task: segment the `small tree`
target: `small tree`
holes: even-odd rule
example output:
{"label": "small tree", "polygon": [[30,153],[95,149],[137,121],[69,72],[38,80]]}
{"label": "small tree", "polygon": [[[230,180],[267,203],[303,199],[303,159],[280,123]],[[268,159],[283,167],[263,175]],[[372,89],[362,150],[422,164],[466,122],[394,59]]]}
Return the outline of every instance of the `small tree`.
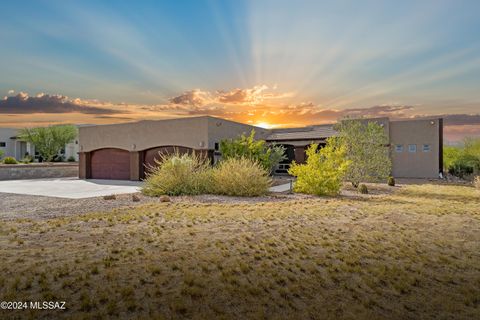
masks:
{"label": "small tree", "polygon": [[61,125],[57,126],[44,127],[32,128],[28,128],[22,129],[19,138],[34,145],[36,150],[46,161],[52,161],[66,144],[74,140],[77,135],[77,128],[72,125]]}
{"label": "small tree", "polygon": [[346,159],[346,150],[345,146],[332,143],[333,139],[328,139],[325,147],[317,151],[318,144],[313,144],[306,150],[307,158],[305,164],[298,164],[293,161],[288,172],[292,175],[297,177],[294,187],[295,192],[319,195],[334,195],[339,193],[344,176],[348,169],[350,161]]}
{"label": "small tree", "polygon": [[270,173],[275,166],[286,158],[285,153],[285,149],[283,146],[277,145],[268,146],[265,140],[254,140],[255,132],[253,129],[248,137],[243,133],[238,139],[228,139],[220,141],[220,149],[223,159],[236,158],[247,158],[259,163],[262,167]]}
{"label": "small tree", "polygon": [[392,166],[388,146],[389,141],[383,127],[374,122],[364,122],[360,120],[354,120],[346,119],[337,124],[335,128],[339,133],[338,137],[333,138],[334,143],[343,146],[346,150],[346,157],[351,163],[346,174],[345,179],[350,182],[357,188],[360,182],[371,182],[386,179],[391,173]]}

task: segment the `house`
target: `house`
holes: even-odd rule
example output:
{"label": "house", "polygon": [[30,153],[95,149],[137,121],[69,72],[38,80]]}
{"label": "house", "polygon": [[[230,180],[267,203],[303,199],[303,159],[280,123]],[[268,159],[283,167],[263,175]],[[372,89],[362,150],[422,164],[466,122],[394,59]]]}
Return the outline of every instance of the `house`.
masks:
{"label": "house", "polygon": [[[3,151],[3,157],[13,157],[19,160],[23,159],[26,155],[30,155],[38,159],[38,152],[35,151],[35,146],[29,143],[18,138],[19,132],[20,134],[20,129],[14,128],[0,128],[0,150]],[[64,150],[61,150],[60,155],[67,159],[71,157],[77,162],[79,158],[78,154],[79,150],[79,145],[78,138],[77,138],[70,143],[66,144]]]}
{"label": "house", "polygon": [[[213,160],[219,151],[219,144],[222,139],[235,138],[244,133],[248,134],[254,128],[256,138],[285,146],[288,159],[276,169],[276,173],[285,173],[292,159],[300,163],[305,162],[305,150],[312,143],[325,144],[326,139],[337,134],[332,125],[319,125],[300,128],[274,129],[266,129],[208,116],[152,121],[143,121],[118,124],[79,127],[79,178],[139,180],[144,178],[148,167],[155,164],[155,159],[159,157],[159,153],[168,153],[176,149],[180,152],[195,152],[203,154]],[[392,147],[391,153],[393,168],[392,174],[396,177],[437,178],[442,169],[443,119],[391,121],[387,118],[363,119],[363,121],[374,121],[383,126]]]}

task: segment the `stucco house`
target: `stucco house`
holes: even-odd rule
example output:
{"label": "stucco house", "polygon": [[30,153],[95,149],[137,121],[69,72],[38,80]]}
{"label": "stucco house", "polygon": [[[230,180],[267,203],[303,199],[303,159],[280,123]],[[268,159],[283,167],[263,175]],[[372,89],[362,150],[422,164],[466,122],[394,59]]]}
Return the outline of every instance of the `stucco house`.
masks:
{"label": "stucco house", "polygon": [[[152,121],[143,121],[118,124],[79,127],[79,178],[142,180],[145,176],[147,167],[153,164],[159,153],[170,152],[175,148],[182,152],[194,151],[208,156],[213,162],[219,151],[219,144],[222,139],[238,137],[242,132],[247,134],[254,128],[257,139],[263,139],[271,143],[281,144],[286,147],[288,159],[277,168],[276,173],[285,173],[292,159],[300,163],[305,162],[305,150],[312,143],[324,144],[327,138],[336,134],[332,124],[328,125],[309,126],[304,128],[266,129],[208,116]],[[396,177],[429,178],[437,178],[442,169],[443,119],[395,121],[391,121],[387,118],[365,119],[376,122],[384,127],[390,142],[393,167],[392,174]]]}
{"label": "stucco house", "polygon": [[[0,148],[3,152],[3,157],[13,157],[19,160],[23,159],[27,154],[35,157],[39,155],[35,150],[35,146],[29,143],[18,138],[19,132],[20,134],[20,129],[14,128],[0,128]],[[79,158],[79,146],[78,137],[73,141],[65,145],[64,149],[61,151],[61,155],[66,159],[73,157],[77,162]]]}

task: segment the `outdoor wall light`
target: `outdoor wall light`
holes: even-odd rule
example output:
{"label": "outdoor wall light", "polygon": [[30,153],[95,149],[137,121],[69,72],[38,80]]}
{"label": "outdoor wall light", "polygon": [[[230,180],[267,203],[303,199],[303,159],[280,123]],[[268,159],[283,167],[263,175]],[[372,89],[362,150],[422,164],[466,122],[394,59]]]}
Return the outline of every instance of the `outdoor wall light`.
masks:
{"label": "outdoor wall light", "polygon": [[435,124],[435,121],[431,120],[433,121],[430,121],[430,124],[433,125]]}
{"label": "outdoor wall light", "polygon": [[199,144],[200,147],[204,147],[205,144],[204,141],[201,141]]}
{"label": "outdoor wall light", "polygon": [[131,148],[132,146],[132,150],[135,150],[136,148],[136,144],[132,144]]}

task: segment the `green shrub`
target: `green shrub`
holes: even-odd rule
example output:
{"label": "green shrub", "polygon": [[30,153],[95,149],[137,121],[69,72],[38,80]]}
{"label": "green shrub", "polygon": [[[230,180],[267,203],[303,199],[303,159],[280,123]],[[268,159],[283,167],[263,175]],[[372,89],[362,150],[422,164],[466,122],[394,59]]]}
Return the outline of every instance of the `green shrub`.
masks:
{"label": "green shrub", "polygon": [[151,196],[155,196],[168,195],[172,196],[181,195],[194,195],[206,193],[210,190],[211,170],[208,158],[193,153],[180,155],[177,150],[175,153],[166,155],[160,154],[160,160],[155,160],[158,166],[151,168],[147,168],[151,171],[147,175],[144,186],[141,193]]}
{"label": "green shrub", "polygon": [[267,193],[272,181],[269,176],[269,172],[264,167],[254,160],[246,158],[230,158],[221,161],[212,171],[212,183],[211,193],[233,196],[259,196]]}
{"label": "green shrub", "polygon": [[248,137],[243,134],[238,139],[228,139],[220,141],[220,151],[224,160],[232,158],[247,158],[259,163],[262,167],[270,173],[277,164],[286,159],[284,147],[279,145],[268,146],[264,140],[254,140],[255,131],[253,129]]}
{"label": "green shrub", "polygon": [[360,184],[358,188],[359,193],[364,194],[368,194],[368,189],[366,185],[364,184]]}
{"label": "green shrub", "polygon": [[448,146],[444,146],[443,151],[443,155],[444,169],[449,173],[458,177],[463,178],[466,176],[475,175],[480,172],[480,139],[468,137],[463,140],[463,146],[454,147]]}
{"label": "green shrub", "polygon": [[307,159],[305,164],[292,163],[288,172],[292,175],[297,177],[293,190],[296,192],[319,195],[334,195],[339,193],[343,179],[351,162],[346,159],[346,150],[343,145],[335,146],[329,138],[325,147],[317,151],[318,144],[314,144],[310,145],[306,152]]}
{"label": "green shrub", "polygon": [[2,150],[0,150],[0,160],[4,155],[4,151]]}
{"label": "green shrub", "polygon": [[17,162],[15,158],[13,157],[6,157],[3,159],[3,163],[6,164],[17,164]]}
{"label": "green shrub", "polygon": [[70,162],[75,162],[75,160],[76,162],[75,157],[71,156],[69,157],[68,157],[67,161]]}
{"label": "green shrub", "polygon": [[387,184],[390,186],[395,186],[395,178],[391,176],[389,178],[388,176]]}

